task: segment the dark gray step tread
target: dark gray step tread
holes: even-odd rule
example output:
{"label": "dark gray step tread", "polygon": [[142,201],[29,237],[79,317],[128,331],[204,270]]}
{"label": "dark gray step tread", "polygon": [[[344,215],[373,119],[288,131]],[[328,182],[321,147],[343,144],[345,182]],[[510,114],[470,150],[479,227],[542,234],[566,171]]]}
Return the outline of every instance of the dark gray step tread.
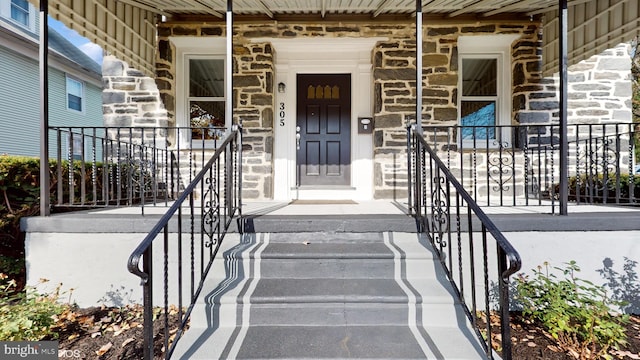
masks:
{"label": "dark gray step tread", "polygon": [[422,359],[427,358],[407,326],[346,326],[341,328],[331,327],[299,326],[276,327],[270,326],[256,326],[248,329],[245,340],[240,348],[237,358],[246,359],[311,358],[315,359],[326,358],[385,358]]}

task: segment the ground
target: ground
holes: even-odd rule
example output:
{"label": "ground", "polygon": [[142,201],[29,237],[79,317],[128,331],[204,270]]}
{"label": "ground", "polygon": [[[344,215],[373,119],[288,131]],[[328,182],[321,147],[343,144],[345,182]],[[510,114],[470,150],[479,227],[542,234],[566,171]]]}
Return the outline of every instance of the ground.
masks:
{"label": "ground", "polygon": [[[548,334],[539,326],[523,319],[520,314],[512,314],[511,323],[512,352],[514,360],[572,360],[577,358],[561,350],[553,338]],[[626,326],[627,344],[618,350],[612,350],[609,352],[613,359],[622,359],[626,360],[635,359],[640,359],[640,316],[631,316],[629,323]],[[495,329],[497,333],[500,329]]]}
{"label": "ground", "polygon": [[[57,329],[59,333],[59,359],[143,359],[143,347],[142,306],[136,305],[122,308],[95,307],[82,309],[70,308],[58,317]],[[164,341],[165,337],[163,332],[164,316],[159,316],[154,322],[154,350],[159,360],[164,352]],[[179,322],[176,309],[172,308],[169,312],[169,319],[170,329],[169,340],[173,339],[177,330]]]}
{"label": "ground", "polygon": [[[61,359],[141,359],[143,347],[142,336],[142,308],[138,306],[132,306],[121,309],[115,308],[98,307],[85,309],[70,309],[59,317]],[[555,344],[551,337],[545,334],[539,326],[525,322],[518,314],[514,314],[512,320],[513,358],[517,360],[570,360],[575,358],[561,351]],[[627,345],[620,350],[610,352],[614,359],[640,359],[640,316],[633,316],[627,326]],[[162,350],[164,345],[164,336],[162,328],[163,318],[161,317],[154,325],[154,348],[158,351]],[[171,309],[170,314],[171,331],[170,340],[178,327],[176,309]]]}

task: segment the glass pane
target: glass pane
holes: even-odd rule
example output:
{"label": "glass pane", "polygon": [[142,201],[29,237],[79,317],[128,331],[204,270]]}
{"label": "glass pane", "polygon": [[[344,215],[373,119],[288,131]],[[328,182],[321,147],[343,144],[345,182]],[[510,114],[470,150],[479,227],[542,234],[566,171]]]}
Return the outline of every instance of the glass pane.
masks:
{"label": "glass pane", "polygon": [[461,101],[461,112],[462,118],[461,122],[462,126],[462,139],[468,140],[477,139],[495,139],[495,130],[496,118],[495,111],[496,105],[495,101]]}
{"label": "glass pane", "polygon": [[192,130],[192,135],[193,139],[217,139],[225,132],[221,129],[216,129],[224,127],[225,111],[225,101],[190,101],[190,122]]}
{"label": "glass pane", "polygon": [[189,97],[224,97],[224,61],[221,59],[189,59]]}
{"label": "glass pane", "polygon": [[17,21],[26,26],[30,25],[29,24],[29,8],[27,0],[11,0],[11,18]]}
{"label": "glass pane", "polygon": [[497,96],[497,59],[462,59],[463,85],[463,96]]}
{"label": "glass pane", "polygon": [[78,97],[82,97],[82,83],[73,79],[69,78],[67,78],[67,93]]}
{"label": "glass pane", "polygon": [[73,110],[82,111],[82,99],[79,97],[69,94],[68,97],[68,108]]}

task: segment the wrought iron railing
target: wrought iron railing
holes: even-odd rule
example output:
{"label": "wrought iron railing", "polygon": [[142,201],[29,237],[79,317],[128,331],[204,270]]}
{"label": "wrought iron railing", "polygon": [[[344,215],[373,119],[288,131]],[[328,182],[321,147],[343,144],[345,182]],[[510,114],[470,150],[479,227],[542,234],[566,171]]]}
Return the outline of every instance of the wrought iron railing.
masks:
{"label": "wrought iron railing", "polygon": [[[448,277],[457,295],[483,346],[488,360],[496,357],[491,343],[496,342],[502,353],[502,358],[506,360],[512,359],[509,310],[509,278],[521,268],[521,260],[518,253],[483,211],[473,198],[465,189],[420,133],[413,127],[408,127],[409,204],[412,212],[416,217],[420,230],[428,236]],[[491,335],[496,325],[500,328],[500,336]],[[496,314],[500,320],[498,325],[493,323]]]}
{"label": "wrought iron railing", "polygon": [[[558,125],[537,124],[533,125],[502,126],[423,126],[424,137],[448,168],[481,206],[507,206],[550,205],[554,213],[558,204],[560,152],[560,129]],[[568,126],[568,166],[570,200],[579,203],[611,203],[622,204],[639,202],[639,190],[633,177],[635,148],[633,140],[634,125],[627,123],[609,123],[605,124],[576,124]]]}
{"label": "wrought iron railing", "polygon": [[[164,359],[170,358],[178,341],[183,333],[207,275],[212,266],[226,233],[234,218],[241,216],[242,160],[242,129],[236,126],[224,140],[220,140],[215,152],[180,194],[171,206],[131,255],[128,262],[128,271],[140,277],[143,291],[144,321],[144,359],[150,360],[163,354],[154,354],[153,321],[157,316],[164,330]],[[175,312],[179,322],[175,336],[170,334],[171,330],[168,318],[171,312]],[[160,290],[160,295],[154,295],[154,289]],[[161,260],[162,264],[154,264],[154,260]],[[159,250],[153,245],[160,245]],[[174,336],[170,342],[170,336]]]}
{"label": "wrought iron railing", "polygon": [[216,148],[218,140],[224,133],[225,128],[210,128],[202,129],[171,127],[49,127],[49,135],[55,145],[55,165],[52,170],[52,184],[49,192],[52,197],[53,209],[117,206],[140,206],[144,214],[144,206],[168,205],[189,182],[195,173],[205,162],[206,152]]}

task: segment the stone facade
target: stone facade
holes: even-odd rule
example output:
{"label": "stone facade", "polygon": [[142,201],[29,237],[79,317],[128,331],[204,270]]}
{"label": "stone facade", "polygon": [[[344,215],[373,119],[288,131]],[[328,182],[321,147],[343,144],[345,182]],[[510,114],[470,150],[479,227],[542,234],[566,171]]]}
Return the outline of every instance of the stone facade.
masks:
{"label": "stone facade", "polygon": [[[412,22],[374,23],[344,23],[300,24],[274,22],[258,24],[234,24],[234,88],[233,101],[235,120],[242,119],[245,131],[243,196],[249,199],[263,199],[273,197],[273,130],[274,96],[273,92],[274,54],[269,43],[254,43],[251,39],[322,37],[385,37],[389,40],[377,43],[372,53],[374,96],[374,174],[375,198],[389,198],[406,197],[407,172],[406,167],[406,143],[405,122],[415,114],[415,57],[416,53],[415,26]],[[428,123],[456,124],[457,120],[457,94],[458,72],[457,37],[462,35],[519,34],[520,38],[513,44],[513,78],[518,80],[517,96],[520,102],[518,108],[514,108],[514,122],[520,112],[528,110],[529,99],[540,87],[540,43],[537,23],[522,22],[494,24],[474,22],[467,24],[428,26],[424,27],[423,60],[423,115]],[[157,83],[168,113],[169,125],[175,125],[175,107],[176,51],[169,38],[173,36],[225,36],[224,24],[180,22],[159,24]]]}
{"label": "stone facade", "polygon": [[[631,61],[628,44],[621,44],[614,48],[603,52],[568,68],[568,124],[599,124],[615,122],[631,122]],[[514,108],[518,105],[529,109],[520,113],[519,120],[521,124],[550,123],[558,123],[559,99],[558,101],[559,79],[557,73],[554,77],[543,79],[537,87],[536,92],[529,99],[516,102],[514,97]]]}
{"label": "stone facade", "polygon": [[[155,81],[136,69],[130,68],[128,64],[112,56],[105,56],[103,60],[103,111],[104,123],[106,127],[143,127],[156,128],[156,131],[145,132],[145,137],[152,139],[155,135],[156,141],[160,138],[167,139],[168,116]],[[139,141],[141,136],[140,132],[133,132],[134,141]]]}

